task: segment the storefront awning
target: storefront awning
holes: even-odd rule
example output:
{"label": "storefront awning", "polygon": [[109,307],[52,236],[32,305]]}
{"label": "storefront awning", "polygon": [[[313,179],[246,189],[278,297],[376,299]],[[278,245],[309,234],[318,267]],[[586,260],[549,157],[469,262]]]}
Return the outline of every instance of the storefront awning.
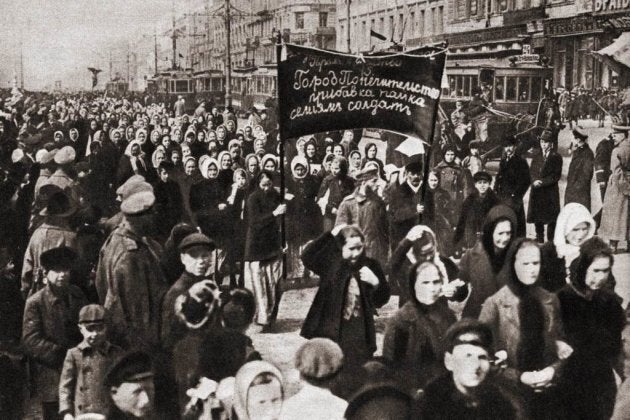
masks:
{"label": "storefront awning", "polygon": [[612,44],[592,53],[602,61],[608,64],[611,62],[617,64],[612,66],[615,71],[621,66],[625,67],[625,71],[630,71],[630,32],[624,32],[620,37],[615,40]]}

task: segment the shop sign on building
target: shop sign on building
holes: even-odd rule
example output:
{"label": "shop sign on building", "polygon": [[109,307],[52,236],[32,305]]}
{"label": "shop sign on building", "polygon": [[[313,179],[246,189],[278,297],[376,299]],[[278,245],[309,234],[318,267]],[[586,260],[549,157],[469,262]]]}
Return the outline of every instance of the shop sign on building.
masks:
{"label": "shop sign on building", "polygon": [[622,10],[626,10],[630,9],[630,0],[594,0],[593,7],[593,12],[614,12]]}
{"label": "shop sign on building", "polygon": [[522,53],[523,54],[516,56],[516,64],[534,64],[539,62],[540,58],[539,54],[531,54],[531,44],[523,44],[522,49]]}

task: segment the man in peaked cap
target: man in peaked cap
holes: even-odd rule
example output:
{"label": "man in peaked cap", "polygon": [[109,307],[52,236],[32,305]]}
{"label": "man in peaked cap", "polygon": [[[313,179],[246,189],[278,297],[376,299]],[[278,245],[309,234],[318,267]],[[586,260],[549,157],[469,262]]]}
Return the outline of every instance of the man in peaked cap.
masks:
{"label": "man in peaked cap", "polygon": [[100,252],[95,281],[99,300],[109,312],[111,320],[110,328],[114,342],[124,347],[134,346],[149,351],[157,349],[160,343],[159,337],[161,302],[166,289],[166,280],[160,266],[162,250],[158,243],[150,238],[154,223],[153,207],[155,200],[152,188],[148,183],[137,183],[134,192],[125,197],[121,204],[123,220],[107,239]]}
{"label": "man in peaked cap", "polygon": [[591,183],[594,172],[594,154],[588,144],[588,133],[580,126],[578,125],[573,128],[573,139],[570,147],[571,157],[567,177],[564,204],[575,202],[580,203],[590,210],[591,206]]}
{"label": "man in peaked cap", "polygon": [[87,303],[87,299],[77,287],[70,284],[70,271],[77,256],[74,251],[66,247],[58,247],[48,250],[41,255],[42,270],[46,286],[27,299],[24,313],[22,339],[26,354],[32,359],[35,366],[35,379],[42,404],[43,419],[56,419],[59,411],[59,381],[66,352],[82,340],[77,325],[79,311]]}
{"label": "man in peaked cap", "polygon": [[419,403],[419,417],[425,419],[496,419],[505,420],[519,418],[517,408],[510,397],[494,383],[489,374],[494,355],[492,354],[493,342],[492,332],[488,326],[474,319],[464,318],[451,326],[446,332],[444,362],[449,374],[435,380],[426,387]]}
{"label": "man in peaked cap", "polygon": [[303,386],[299,392],[284,402],[279,420],[289,420],[299,418],[306,418],[315,420],[340,419],[344,417],[344,413],[348,405],[346,401],[332,394],[330,388],[343,366],[343,353],[338,344],[328,338],[313,338],[301,346],[295,354],[295,367],[299,371]]}
{"label": "man in peaked cap", "polygon": [[[134,185],[142,183],[143,187],[147,187],[144,185],[146,184],[144,176],[136,174],[127,179],[128,180],[116,189],[116,201],[121,202],[132,193],[138,189]],[[107,232],[112,232],[122,221],[124,216],[121,210],[105,222],[104,225]]]}
{"label": "man in peaked cap", "polygon": [[154,374],[150,355],[142,352],[132,352],[123,356],[111,367],[106,376],[105,381],[113,406],[107,416],[108,420],[129,419],[148,419],[154,414],[155,394]]}

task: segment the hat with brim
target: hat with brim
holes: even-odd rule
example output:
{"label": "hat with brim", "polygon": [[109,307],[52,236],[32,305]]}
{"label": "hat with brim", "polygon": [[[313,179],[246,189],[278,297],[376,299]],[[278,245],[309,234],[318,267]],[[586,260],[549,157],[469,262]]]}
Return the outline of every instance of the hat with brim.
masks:
{"label": "hat with brim", "polygon": [[128,194],[124,194],[128,191],[132,184],[141,183],[141,182],[145,182],[145,180],[144,176],[136,174],[134,174],[123,183],[116,191],[116,195],[124,197]]}
{"label": "hat with brim", "polygon": [[355,395],[351,397],[345,412],[344,418],[349,420],[358,419],[410,419],[413,408],[413,398],[407,393],[395,385],[383,383],[365,385]]}
{"label": "hat with brim", "polygon": [[586,140],[588,138],[588,134],[586,132],[583,127],[579,126],[575,126],[572,130],[574,137],[582,140]]}
{"label": "hat with brim", "polygon": [[343,365],[344,354],[338,344],[331,340],[326,338],[313,338],[301,346],[295,354],[295,367],[303,377],[321,380],[331,378],[339,372]]}
{"label": "hat with brim", "polygon": [[105,311],[104,307],[98,304],[90,304],[85,306],[80,310],[79,315],[79,324],[88,325],[100,324],[104,323],[105,319]]}
{"label": "hat with brim", "polygon": [[374,166],[370,165],[365,167],[357,174],[356,179],[359,181],[364,181],[372,179],[378,177],[378,168]]}
{"label": "hat with brim", "polygon": [[[131,216],[135,216],[140,215],[152,208],[155,203],[156,198],[152,189],[142,188],[142,190],[131,194],[122,201],[120,208],[123,214]],[[140,184],[135,184],[136,189]]]}
{"label": "hat with brim", "polygon": [[41,216],[45,216],[68,217],[76,213],[78,207],[74,201],[69,198],[67,194],[63,191],[58,191],[50,195],[47,201],[47,205],[40,213]]}
{"label": "hat with brim", "polygon": [[44,270],[62,271],[69,270],[73,267],[74,263],[78,257],[76,252],[70,248],[64,246],[50,249],[42,253],[40,257],[40,264]]}
{"label": "hat with brim", "polygon": [[130,383],[141,382],[154,376],[153,371],[151,357],[146,353],[138,351],[134,351],[124,355],[120,358],[111,366],[106,375],[104,382],[107,387],[117,387],[124,383]]}
{"label": "hat with brim", "polygon": [[179,245],[178,249],[180,253],[185,253],[193,247],[199,246],[204,247],[210,250],[214,250],[216,247],[213,241],[207,236],[201,233],[192,233],[184,238]]}
{"label": "hat with brim", "polygon": [[488,172],[482,171],[477,171],[473,176],[473,182],[477,182],[484,181],[491,183],[492,181],[492,177]]}
{"label": "hat with brim", "polygon": [[517,140],[515,136],[511,135],[506,135],[502,140],[502,145],[503,147],[514,146],[517,144]]}
{"label": "hat with brim", "polygon": [[552,132],[549,130],[544,130],[541,134],[539,140],[542,141],[547,142],[551,142],[552,140]]}

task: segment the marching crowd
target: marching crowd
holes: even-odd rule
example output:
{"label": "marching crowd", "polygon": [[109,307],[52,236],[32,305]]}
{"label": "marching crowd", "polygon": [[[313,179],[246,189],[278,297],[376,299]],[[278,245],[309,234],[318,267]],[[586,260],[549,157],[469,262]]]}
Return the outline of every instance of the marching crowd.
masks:
{"label": "marching crowd", "polygon": [[[271,100],[262,111],[252,107],[245,125],[232,110],[201,103],[188,115],[184,99],[167,106],[132,97],[24,95],[17,91],[3,101],[0,130],[0,360],[5,380],[0,381],[0,417],[21,418],[26,395],[39,400],[43,419],[105,418],[266,419],[514,419],[620,419],[629,417],[630,385],[625,379],[623,341],[626,313],[615,290],[614,257],[628,241],[628,197],[630,193],[630,124],[615,120],[609,137],[590,150],[587,131],[574,125],[566,190],[561,201],[559,185],[563,162],[550,131],[543,131],[529,161],[513,136],[504,136],[498,174],[487,172],[479,140],[470,142],[466,157],[452,146],[435,147],[428,169],[422,159],[393,160],[389,147],[384,163],[377,144],[363,139],[363,129],[323,133],[286,142],[281,162],[277,113]],[[294,356],[302,384],[298,394],[287,396],[284,375],[257,351],[248,335],[253,324],[262,325],[262,333],[274,333],[285,277],[320,282],[300,333],[306,340]],[[375,315],[393,294],[398,296],[399,308],[386,322],[381,356],[377,356]],[[600,194],[603,210],[592,216],[592,194]],[[526,238],[526,223],[535,224],[535,239]],[[529,190],[528,209],[523,198]]]}

